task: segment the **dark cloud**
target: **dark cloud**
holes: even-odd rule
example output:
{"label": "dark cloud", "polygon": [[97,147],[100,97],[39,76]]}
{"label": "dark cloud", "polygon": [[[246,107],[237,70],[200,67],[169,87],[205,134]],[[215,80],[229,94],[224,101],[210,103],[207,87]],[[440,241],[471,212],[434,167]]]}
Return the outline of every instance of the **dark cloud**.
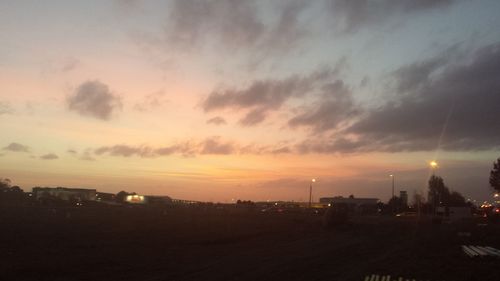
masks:
{"label": "dark cloud", "polygon": [[[254,48],[259,51],[264,49],[268,52],[277,49],[282,50],[290,48],[305,32],[298,24],[298,17],[307,5],[308,1],[289,1],[281,2],[276,5],[259,5],[260,3],[254,1],[234,0],[210,0],[206,1],[194,0],[175,0],[172,4],[165,31],[167,44],[181,50],[187,50],[204,45],[208,39],[215,43],[223,45],[225,49],[237,50],[243,48]],[[271,21],[261,18],[261,9],[273,14]]]}
{"label": "dark cloud", "polygon": [[226,109],[238,109],[250,110],[246,117],[240,120],[240,124],[247,125],[254,125],[264,121],[267,112],[278,109],[291,98],[304,96],[314,90],[320,85],[326,82],[337,73],[338,69],[322,69],[313,72],[306,76],[294,75],[281,80],[260,80],[254,81],[249,87],[242,89],[229,89],[213,91],[202,103],[202,107],[205,112],[209,112]]}
{"label": "dark cloud", "polygon": [[217,116],[207,120],[206,122],[207,124],[222,125],[226,125],[227,123],[225,119],[219,116]]}
{"label": "dark cloud", "polygon": [[133,147],[126,145],[115,145],[113,146],[109,146],[101,147],[95,150],[94,153],[98,155],[107,154],[108,154],[112,156],[120,156],[127,157],[134,156],[147,157],[151,157],[153,152],[151,148],[146,146]]}
{"label": "dark cloud", "polygon": [[358,114],[358,110],[355,106],[350,89],[344,84],[342,80],[336,80],[335,82],[327,84],[323,88],[324,93],[321,99],[315,105],[305,108],[301,113],[289,120],[288,124],[292,127],[296,127],[300,126],[311,127],[315,133],[321,133],[337,127],[341,123]]}
{"label": "dark cloud", "polygon": [[136,156],[144,158],[150,158],[160,156],[165,156],[173,154],[185,154],[189,152],[189,147],[182,145],[175,145],[163,147],[155,149],[151,147],[145,146],[113,145],[115,146],[105,146],[95,149],[94,152],[97,155],[102,155],[107,154],[111,156],[115,156],[128,157]]}
{"label": "dark cloud", "polygon": [[59,158],[56,154],[50,153],[48,154],[47,154],[40,156],[40,159],[45,160],[52,160],[59,159]]}
{"label": "dark cloud", "polygon": [[175,144],[156,148],[144,145],[138,146],[123,145],[123,144],[111,146],[104,146],[93,150],[95,155],[106,155],[124,157],[132,157],[151,158],[174,155],[180,155],[186,157],[190,157],[198,155],[218,155],[241,154],[278,154],[291,153],[292,149],[283,143],[267,146],[261,146],[253,144],[247,145],[241,145],[235,142],[224,140],[219,136],[214,136],[198,141],[189,141],[179,142]]}
{"label": "dark cloud", "polygon": [[70,149],[66,151],[68,152],[67,153],[74,155],[78,154],[78,152],[76,150]]}
{"label": "dark cloud", "polygon": [[371,0],[327,0],[328,5],[328,9],[332,14],[331,19],[334,21],[336,29],[342,32],[354,32],[360,29],[374,25],[383,23],[393,18],[404,18],[411,14],[419,13],[439,8],[444,8],[449,6],[457,0],[421,0],[417,1],[411,0],[379,0],[375,1]]}
{"label": "dark cloud", "polygon": [[214,137],[212,138],[206,139],[201,145],[201,149],[200,153],[203,154],[211,154],[224,155],[233,153],[235,150],[235,148],[233,144],[229,142],[224,142],[218,137]]}
{"label": "dark cloud", "polygon": [[185,142],[187,143],[180,144],[176,144],[174,145],[161,147],[153,150],[154,151],[154,155],[159,156],[166,156],[174,154],[180,154],[185,156],[189,156],[193,155],[197,153],[196,149],[197,148],[190,143],[191,142]]}
{"label": "dark cloud", "polygon": [[150,158],[162,156],[167,156],[175,154],[186,156],[193,156],[197,154],[229,154],[235,151],[234,146],[229,142],[224,142],[218,137],[211,137],[199,142],[188,141],[167,146],[156,148],[144,145],[140,146],[119,145],[109,146],[105,146],[95,149],[94,152],[97,155],[102,155],[107,154],[111,156],[116,156],[129,157],[136,156],[144,158]]}
{"label": "dark cloud", "polygon": [[350,139],[343,137],[338,137],[333,136],[333,137],[325,139],[309,139],[299,143],[294,147],[296,152],[305,154],[308,153],[329,154],[336,153],[344,153],[367,152],[381,149],[374,143],[364,140],[356,140]]}
{"label": "dark cloud", "polygon": [[14,142],[12,143],[11,143],[7,146],[3,148],[3,150],[15,152],[30,152],[30,148],[28,146],[24,145]]}
{"label": "dark cloud", "polygon": [[309,79],[305,79],[295,76],[282,80],[274,80],[256,81],[249,86],[248,88],[239,90],[233,89],[229,89],[222,91],[213,91],[203,103],[203,109],[207,112],[230,107],[239,108],[261,107],[266,109],[270,108],[271,109],[279,108],[286,100],[293,96],[299,96],[310,90],[311,82]]}
{"label": "dark cloud", "polygon": [[0,102],[0,115],[7,114],[12,114],[14,111],[10,105],[9,103],[5,102]]}
{"label": "dark cloud", "polygon": [[458,60],[454,59],[444,62],[439,58],[419,62],[402,67],[393,74],[398,82],[395,88],[403,92],[399,97],[378,108],[368,109],[361,118],[345,129],[326,139],[315,141],[306,141],[298,145],[299,151],[321,153],[383,151],[389,152],[410,151],[425,151],[438,149],[457,151],[500,149],[500,122],[498,122],[500,98],[500,42],[481,48]]}
{"label": "dark cloud", "polygon": [[305,10],[310,3],[309,1],[286,1],[278,5],[279,15],[278,20],[273,26],[269,26],[268,30],[263,39],[258,45],[258,49],[266,51],[268,53],[275,53],[278,51],[288,50],[296,46],[300,41],[303,38],[308,34],[308,30],[299,21],[300,14]]}
{"label": "dark cloud", "polygon": [[108,120],[112,117],[113,113],[120,109],[122,105],[120,98],[114,95],[109,89],[107,85],[97,80],[92,81],[86,81],[79,86],[72,95],[68,96],[66,101],[69,109],[85,116],[89,116],[103,120]]}
{"label": "dark cloud", "polygon": [[257,9],[254,2],[250,1],[226,0],[219,1],[181,0],[175,0],[172,4],[169,19],[166,30],[168,42],[182,48],[191,48],[198,45],[199,41],[203,40],[209,33],[226,44],[242,45],[251,44],[259,38],[264,30],[264,25],[257,16]]}

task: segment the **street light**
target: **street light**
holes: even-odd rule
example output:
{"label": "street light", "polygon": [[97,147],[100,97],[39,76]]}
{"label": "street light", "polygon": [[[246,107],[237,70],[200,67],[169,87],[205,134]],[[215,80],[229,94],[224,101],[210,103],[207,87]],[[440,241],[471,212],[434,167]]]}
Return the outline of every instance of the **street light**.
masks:
{"label": "street light", "polygon": [[312,206],[312,185],[315,181],[316,183],[316,179],[313,178],[310,183],[310,189],[309,204],[309,208],[313,207]]}
{"label": "street light", "polygon": [[390,176],[392,179],[392,195],[391,199],[394,198],[394,183],[395,177],[392,173]]}
{"label": "street light", "polygon": [[435,172],[435,171],[438,167],[438,163],[435,161],[431,161],[429,164],[433,172],[433,176]]}

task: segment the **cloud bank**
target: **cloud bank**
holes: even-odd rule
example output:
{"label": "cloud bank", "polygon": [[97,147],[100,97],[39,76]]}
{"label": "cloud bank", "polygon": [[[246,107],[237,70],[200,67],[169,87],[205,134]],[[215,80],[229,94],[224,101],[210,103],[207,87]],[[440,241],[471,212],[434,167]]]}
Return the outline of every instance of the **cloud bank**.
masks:
{"label": "cloud bank", "polygon": [[[478,49],[471,55],[457,59],[444,55],[403,66],[393,73],[399,97],[377,108],[364,109],[362,116],[342,131],[332,133],[330,137],[319,141],[306,140],[297,147],[302,151],[323,153],[384,151],[389,152],[412,151],[426,151],[438,149],[453,151],[493,150],[500,148],[500,124],[498,117],[500,98],[500,43],[494,43]],[[317,126],[315,122],[311,126]]]}
{"label": "cloud bank", "polygon": [[246,126],[253,126],[263,122],[269,112],[280,109],[289,99],[302,97],[314,91],[318,86],[323,84],[336,74],[338,70],[328,68],[315,71],[307,75],[302,76],[298,75],[293,75],[283,79],[255,80],[248,87],[240,89],[230,88],[226,89],[216,90],[210,93],[207,98],[203,100],[202,107],[205,112],[212,112],[227,109],[247,111],[246,115],[240,120],[240,124]]}

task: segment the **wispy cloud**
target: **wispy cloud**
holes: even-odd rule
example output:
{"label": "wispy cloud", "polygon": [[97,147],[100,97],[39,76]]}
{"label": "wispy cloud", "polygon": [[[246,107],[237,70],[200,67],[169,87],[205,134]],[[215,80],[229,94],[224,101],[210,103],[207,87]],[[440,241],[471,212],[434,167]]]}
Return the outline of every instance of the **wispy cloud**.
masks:
{"label": "wispy cloud", "polygon": [[18,143],[15,142],[11,143],[7,146],[3,148],[3,150],[15,152],[30,152],[30,148],[28,146]]}
{"label": "wispy cloud", "polygon": [[[226,0],[210,1],[186,0],[175,0],[172,4],[166,27],[166,42],[184,50],[201,47],[209,41],[234,50],[244,48],[266,49],[266,52],[289,49],[305,32],[298,23],[299,14],[307,7],[307,1],[294,1],[278,2],[273,5],[251,1]],[[262,11],[274,14],[273,18],[279,19],[270,22],[262,17]]]}
{"label": "wispy cloud", "polygon": [[206,121],[207,124],[221,125],[225,125],[227,124],[226,120],[222,117],[218,116],[211,118]]}
{"label": "wispy cloud", "polygon": [[348,122],[352,120],[352,118],[359,114],[360,110],[354,103],[350,89],[346,86],[342,80],[336,80],[335,82],[327,84],[323,88],[323,94],[319,100],[315,104],[302,109],[299,114],[289,120],[288,125],[291,127],[299,127],[299,126],[312,128],[315,133],[322,133],[329,130],[334,129],[344,122]]}
{"label": "wispy cloud", "polygon": [[0,115],[8,114],[12,114],[14,111],[10,104],[6,102],[0,102]]}
{"label": "wispy cloud", "polygon": [[147,112],[152,110],[156,108],[160,108],[161,107],[168,102],[165,97],[165,92],[163,91],[158,91],[144,96],[142,100],[138,102],[134,105],[134,109],[143,112]]}
{"label": "wispy cloud", "polygon": [[60,158],[55,154],[53,153],[48,153],[50,154],[47,154],[40,156],[40,159],[45,160],[55,160]]}
{"label": "wispy cloud", "polygon": [[146,145],[132,146],[123,144],[110,146],[104,146],[94,149],[94,154],[100,156],[106,155],[124,157],[133,157],[150,158],[174,155],[188,156],[189,157],[199,155],[220,155],[243,154],[280,154],[292,152],[289,147],[278,144],[274,146],[248,145],[243,145],[233,141],[224,140],[221,136],[213,136],[197,141],[190,140],[161,147],[153,147]]}
{"label": "wispy cloud", "polygon": [[436,0],[424,1],[402,0],[380,0],[376,1],[366,0],[326,0],[327,5],[326,9],[331,12],[331,20],[333,21],[335,29],[342,32],[349,33],[355,32],[361,29],[382,24],[392,19],[396,18],[401,20],[410,15],[432,10],[446,8],[459,1],[451,0]]}

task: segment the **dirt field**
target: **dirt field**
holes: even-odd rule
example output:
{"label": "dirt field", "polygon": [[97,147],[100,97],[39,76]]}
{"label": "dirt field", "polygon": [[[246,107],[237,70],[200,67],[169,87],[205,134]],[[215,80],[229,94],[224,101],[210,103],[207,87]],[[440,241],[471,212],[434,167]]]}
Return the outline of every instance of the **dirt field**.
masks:
{"label": "dirt field", "polygon": [[[458,225],[433,225],[428,222],[418,222],[414,219],[401,219],[382,217],[354,217],[349,224],[326,230],[321,227],[321,216],[304,213],[264,213],[242,209],[218,209],[212,208],[175,208],[163,210],[136,208],[87,208],[73,209],[25,208],[0,210],[0,254],[0,280],[290,280],[363,280],[365,275],[375,273],[429,280],[497,280],[500,275],[500,260],[471,260],[462,253],[459,246],[464,243],[500,247],[499,229],[496,225],[477,226],[477,222]],[[458,237],[457,232],[471,232],[471,237]]]}

